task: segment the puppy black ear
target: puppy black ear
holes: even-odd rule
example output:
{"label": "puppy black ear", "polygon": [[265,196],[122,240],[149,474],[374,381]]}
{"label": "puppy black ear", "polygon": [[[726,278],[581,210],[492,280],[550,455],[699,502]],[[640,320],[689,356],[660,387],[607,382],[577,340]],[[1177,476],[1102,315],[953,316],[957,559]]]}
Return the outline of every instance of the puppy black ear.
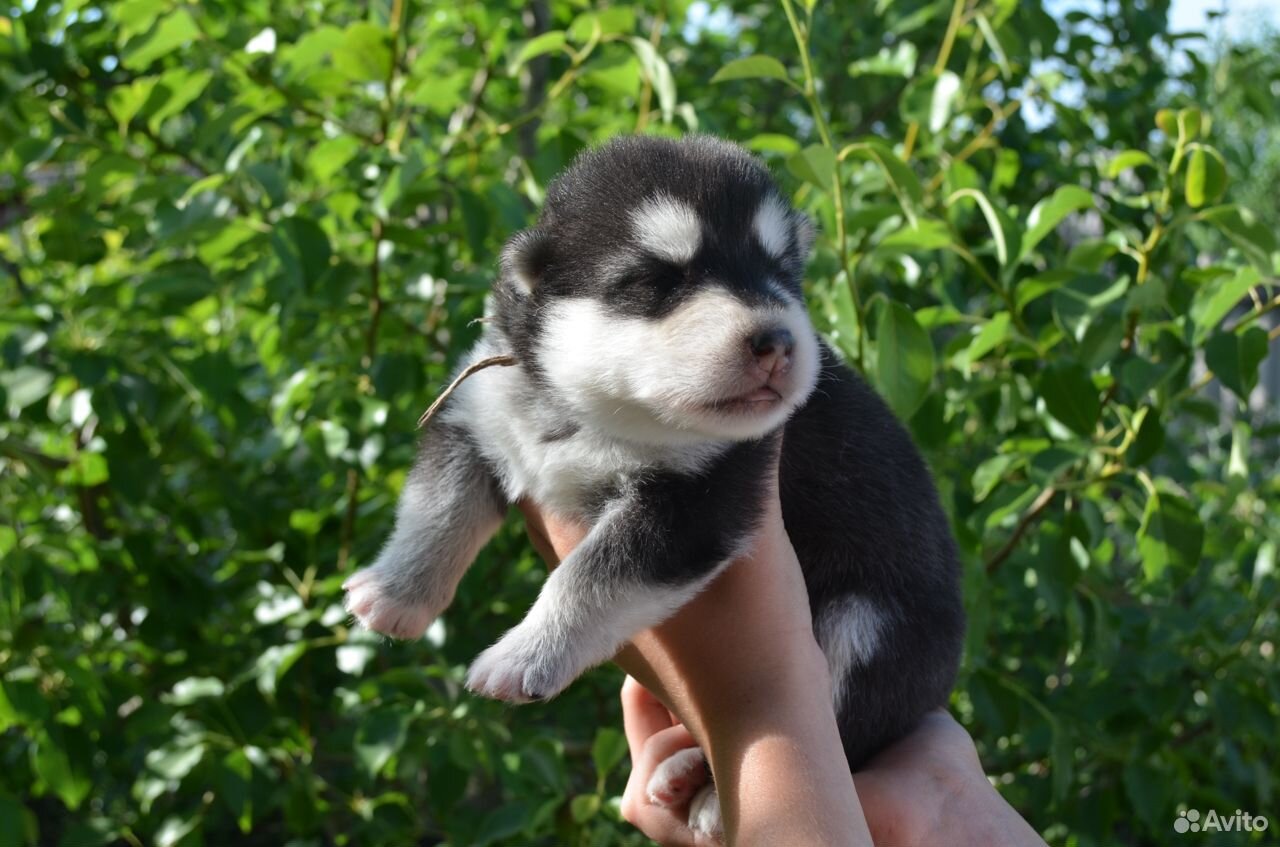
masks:
{"label": "puppy black ear", "polygon": [[800,212],[793,212],[793,229],[798,250],[802,264],[807,261],[810,256],[817,232],[815,222],[807,215]]}
{"label": "puppy black ear", "polygon": [[536,227],[518,232],[509,239],[501,253],[500,264],[501,277],[522,294],[529,294],[543,278],[550,261],[550,237]]}

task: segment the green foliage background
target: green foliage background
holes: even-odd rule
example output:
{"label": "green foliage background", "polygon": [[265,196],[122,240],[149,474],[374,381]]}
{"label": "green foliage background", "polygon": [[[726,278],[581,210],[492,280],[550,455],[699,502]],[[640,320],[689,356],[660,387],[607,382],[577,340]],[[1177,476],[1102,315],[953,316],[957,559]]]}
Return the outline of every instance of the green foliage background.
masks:
{"label": "green foliage background", "polygon": [[445,618],[421,643],[386,645],[350,629],[339,604],[342,574],[371,559],[385,535],[412,452],[415,420],[472,338],[501,240],[530,221],[548,182],[583,147],[623,132],[713,132],[758,150],[824,230],[808,275],[814,321],[906,418],[934,468],[964,554],[971,625],[965,667],[953,704],[1005,796],[1056,845],[1164,844],[1179,808],[1246,810],[1279,821],[1276,540],[1280,535],[1276,393],[1245,402],[1276,336],[1280,46],[1273,35],[1238,45],[1171,35],[1164,0],[1092,4],[1093,12],[1050,13],[1040,1],[975,0],[608,5],[555,0],[515,3],[26,0],[0,9],[0,647],[0,845],[643,844],[615,811],[625,777],[614,669],[596,670],[553,703],[510,709],[461,691],[465,663],[524,612],[543,576],[515,521],[481,557]]}

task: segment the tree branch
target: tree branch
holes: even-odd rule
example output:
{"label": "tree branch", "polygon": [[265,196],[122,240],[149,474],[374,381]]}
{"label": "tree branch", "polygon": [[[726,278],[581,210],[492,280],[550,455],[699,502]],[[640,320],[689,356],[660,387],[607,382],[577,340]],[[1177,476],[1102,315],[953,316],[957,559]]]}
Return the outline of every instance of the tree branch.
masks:
{"label": "tree branch", "polygon": [[1001,564],[1009,558],[1025,534],[1031,526],[1049,506],[1058,492],[1057,488],[1052,485],[1042,491],[1033,502],[1031,506],[1019,521],[1006,543],[993,555],[986,562],[985,568],[988,575],[992,574]]}

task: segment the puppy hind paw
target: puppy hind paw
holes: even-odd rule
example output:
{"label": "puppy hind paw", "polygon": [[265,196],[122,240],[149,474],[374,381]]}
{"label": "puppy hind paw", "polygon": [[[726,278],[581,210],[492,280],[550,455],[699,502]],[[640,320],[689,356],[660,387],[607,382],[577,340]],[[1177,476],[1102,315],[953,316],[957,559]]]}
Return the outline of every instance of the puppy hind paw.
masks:
{"label": "puppy hind paw", "polygon": [[346,594],[344,604],[346,611],[367,629],[398,639],[407,640],[421,637],[442,609],[435,608],[433,604],[409,600],[393,592],[374,566],[358,572],[344,582],[343,587]]}
{"label": "puppy hind paw", "polygon": [[700,748],[692,747],[677,751],[656,767],[646,786],[646,794],[650,803],[667,808],[678,808],[688,802],[710,779],[705,756]]}
{"label": "puppy hind paw", "polygon": [[724,830],[718,794],[713,783],[703,787],[694,797],[690,805],[688,825],[693,832],[717,843],[724,843]]}

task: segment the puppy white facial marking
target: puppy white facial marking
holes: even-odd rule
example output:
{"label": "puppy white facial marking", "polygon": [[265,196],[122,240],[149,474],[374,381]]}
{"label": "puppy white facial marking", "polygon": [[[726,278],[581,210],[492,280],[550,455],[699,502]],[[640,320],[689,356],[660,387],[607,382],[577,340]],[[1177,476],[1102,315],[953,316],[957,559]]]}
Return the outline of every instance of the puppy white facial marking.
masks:
{"label": "puppy white facial marking", "polygon": [[815,628],[818,641],[828,661],[837,711],[840,710],[846,682],[855,667],[867,664],[875,654],[888,621],[887,611],[864,596],[850,595],[834,603],[823,612]]}
{"label": "puppy white facial marking", "polygon": [[[573,299],[555,304],[546,311],[540,361],[555,388],[582,414],[601,429],[621,437],[654,443],[675,443],[692,438],[755,439],[777,427],[813,391],[821,360],[816,338],[803,305],[790,296],[786,302],[765,306],[751,306],[715,285],[696,294],[671,314],[659,320],[617,316],[592,299]],[[734,418],[707,411],[708,404],[738,396],[758,386],[751,375],[752,360],[746,341],[763,327],[786,327],[795,339],[791,371],[779,388],[783,400],[771,409]]]}
{"label": "puppy white facial marking", "polygon": [[660,195],[645,202],[631,216],[637,239],[643,248],[658,257],[677,264],[685,264],[693,259],[701,246],[701,224],[695,211],[684,203],[665,195]]}
{"label": "puppy white facial marking", "polygon": [[778,197],[770,197],[759,206],[753,219],[753,228],[762,245],[769,254],[775,258],[782,258],[791,242],[790,212]]}

